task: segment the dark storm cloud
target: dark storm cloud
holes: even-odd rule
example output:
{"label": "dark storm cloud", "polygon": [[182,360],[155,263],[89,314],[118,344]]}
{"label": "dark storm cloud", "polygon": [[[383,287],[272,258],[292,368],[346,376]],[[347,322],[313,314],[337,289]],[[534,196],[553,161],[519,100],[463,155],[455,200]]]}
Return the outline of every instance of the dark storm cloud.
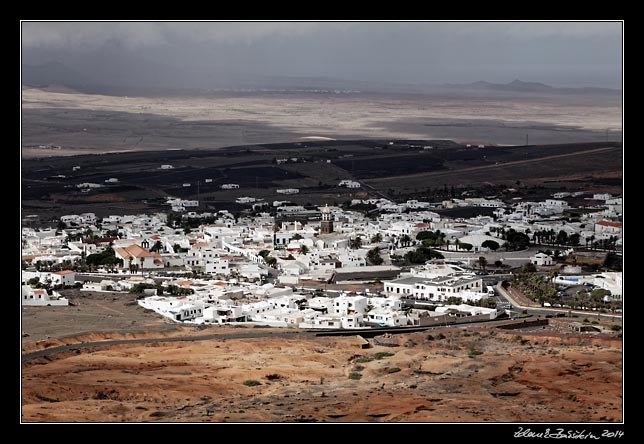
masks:
{"label": "dark storm cloud", "polygon": [[24,22],[22,26],[23,63],[30,65],[57,62],[87,78],[102,82],[112,81],[122,84],[165,83],[206,85],[210,82],[225,81],[243,76],[283,76],[326,77],[350,80],[398,83],[450,83],[478,81],[507,82],[516,78],[565,86],[598,86],[617,87],[621,86],[622,24],[617,22],[494,22],[209,22],[205,23],[149,22]]}

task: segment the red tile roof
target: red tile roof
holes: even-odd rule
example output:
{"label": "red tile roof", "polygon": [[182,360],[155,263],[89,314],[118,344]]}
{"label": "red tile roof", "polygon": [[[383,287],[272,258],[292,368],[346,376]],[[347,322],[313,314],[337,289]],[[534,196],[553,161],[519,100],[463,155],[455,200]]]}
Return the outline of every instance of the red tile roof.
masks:
{"label": "red tile roof", "polygon": [[622,226],[622,224],[621,223],[608,221],[603,220],[596,223],[599,225],[610,227],[621,228]]}
{"label": "red tile roof", "polygon": [[134,244],[124,248],[119,248],[121,247],[114,248],[115,253],[125,259],[128,259],[132,257],[138,258],[143,257],[157,257],[161,256],[157,253],[152,253],[138,245]]}
{"label": "red tile roof", "polygon": [[66,275],[74,273],[74,271],[70,270],[65,270],[57,272],[53,273],[55,274],[60,275]]}

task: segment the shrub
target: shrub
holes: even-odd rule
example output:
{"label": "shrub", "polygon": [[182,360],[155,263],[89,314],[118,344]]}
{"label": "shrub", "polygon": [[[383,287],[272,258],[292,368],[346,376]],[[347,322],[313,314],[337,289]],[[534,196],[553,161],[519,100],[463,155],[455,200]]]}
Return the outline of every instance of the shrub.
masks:
{"label": "shrub", "polygon": [[443,333],[439,333],[437,336],[437,339],[441,340],[446,338],[446,337]]}
{"label": "shrub", "polygon": [[619,331],[623,329],[622,328],[620,325],[615,324],[611,326],[611,330],[615,331]]}
{"label": "shrub", "polygon": [[435,339],[433,335],[429,334],[431,335],[427,335],[426,340],[431,341]]}
{"label": "shrub", "polygon": [[247,380],[243,382],[244,385],[250,387],[262,385],[260,384],[262,383],[256,380]]}
{"label": "shrub", "polygon": [[388,352],[377,352],[376,354],[375,352],[374,358],[378,360],[388,357],[394,356],[394,353]]}
{"label": "shrub", "polygon": [[475,356],[483,354],[483,352],[478,350],[473,349],[469,351],[468,356],[471,358],[475,357]]}
{"label": "shrub", "polygon": [[350,374],[349,372],[348,378],[352,380],[360,380],[362,376],[360,373],[352,372]]}
{"label": "shrub", "polygon": [[353,372],[359,372],[365,369],[365,367],[360,365],[356,365],[358,366],[354,366],[352,369]]}
{"label": "shrub", "polygon": [[266,379],[270,381],[278,380],[282,379],[282,376],[278,374],[269,374],[265,376]]}
{"label": "shrub", "polygon": [[389,374],[390,374],[402,371],[401,370],[401,369],[397,367],[391,367],[393,368],[389,368],[385,371]]}
{"label": "shrub", "polygon": [[373,358],[365,356],[364,357],[360,357],[355,359],[354,362],[357,363],[365,363],[370,362],[374,359]]}

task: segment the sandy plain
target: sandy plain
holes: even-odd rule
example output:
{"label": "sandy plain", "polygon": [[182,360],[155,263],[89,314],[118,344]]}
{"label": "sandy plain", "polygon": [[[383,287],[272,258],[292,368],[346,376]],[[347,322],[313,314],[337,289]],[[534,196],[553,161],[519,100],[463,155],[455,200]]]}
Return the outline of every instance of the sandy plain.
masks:
{"label": "sandy plain", "polygon": [[[130,97],[58,92],[25,87],[22,91],[22,157],[78,154],[86,152],[192,148],[214,148],[235,145],[288,142],[306,136],[320,136],[343,139],[380,138],[409,139],[444,139],[503,144],[524,144],[526,134],[530,134],[530,142],[535,144],[577,142],[621,139],[622,111],[620,96],[527,95],[484,97],[375,94],[289,93],[224,93],[198,97]],[[55,145],[55,150],[37,147]]]}

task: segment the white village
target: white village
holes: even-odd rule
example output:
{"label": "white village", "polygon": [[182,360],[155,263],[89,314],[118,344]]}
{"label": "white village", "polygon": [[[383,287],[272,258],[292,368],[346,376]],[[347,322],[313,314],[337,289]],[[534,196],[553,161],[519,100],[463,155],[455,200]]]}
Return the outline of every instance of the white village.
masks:
{"label": "white village", "polygon": [[[354,200],[345,208],[327,205],[313,209],[290,205],[285,201],[263,202],[250,196],[237,201],[250,206],[248,214],[236,218],[227,211],[196,213],[199,201],[168,199],[169,213],[106,216],[100,219],[91,213],[61,216],[57,227],[48,229],[22,228],[22,305],[65,306],[69,304],[58,290],[75,286],[83,291],[140,293],[138,304],[174,322],[197,324],[252,324],[281,327],[340,329],[437,325],[458,319],[491,320],[505,313],[513,306],[498,296],[500,281],[525,272],[548,272],[541,278],[553,287],[553,298],[539,300],[542,307],[621,311],[622,272],[587,272],[581,266],[585,256],[600,257],[622,248],[621,222],[622,198],[608,195],[586,195],[579,193],[554,193],[553,198],[538,202],[477,198],[452,199],[438,203],[411,200],[401,204],[384,199]],[[441,217],[434,209],[460,207],[494,208],[492,215],[466,218]],[[581,285],[589,286],[600,299],[566,301],[564,289]],[[587,205],[576,209],[576,216],[570,219],[568,198],[584,199]],[[376,218],[350,207],[366,204],[378,209]],[[277,190],[290,195],[294,190]]]}

